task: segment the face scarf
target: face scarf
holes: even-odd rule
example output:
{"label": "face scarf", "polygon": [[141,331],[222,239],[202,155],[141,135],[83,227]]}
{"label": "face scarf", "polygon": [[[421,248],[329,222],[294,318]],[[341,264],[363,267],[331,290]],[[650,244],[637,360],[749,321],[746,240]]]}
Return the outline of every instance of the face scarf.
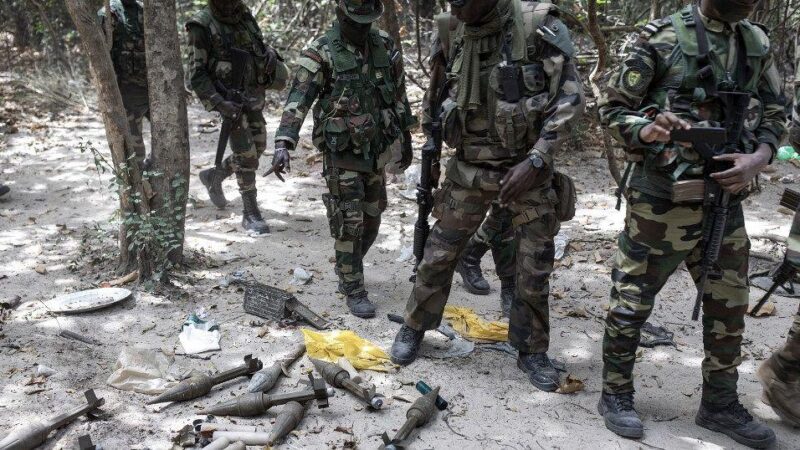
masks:
{"label": "face scarf", "polygon": [[758,3],[758,1],[750,0],[709,0],[712,8],[715,12],[719,20],[728,23],[734,23],[746,19],[753,11]]}
{"label": "face scarf", "polygon": [[369,32],[372,26],[371,24],[361,24],[356,22],[349,18],[341,8],[337,7],[336,12],[342,36],[349,42],[355,46],[363,48],[366,43],[366,40]]}
{"label": "face scarf", "polygon": [[209,6],[214,17],[215,18],[220,21],[227,24],[235,24],[240,21],[246,9],[245,5],[239,0],[209,0]]}

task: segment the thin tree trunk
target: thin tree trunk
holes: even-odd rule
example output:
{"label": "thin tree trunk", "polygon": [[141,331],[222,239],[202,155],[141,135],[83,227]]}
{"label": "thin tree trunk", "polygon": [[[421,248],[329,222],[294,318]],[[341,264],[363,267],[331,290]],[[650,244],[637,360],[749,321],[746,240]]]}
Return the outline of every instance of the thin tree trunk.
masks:
{"label": "thin tree trunk", "polygon": [[185,226],[185,216],[189,182],[189,141],[184,76],[178,35],[175,2],[171,0],[144,0],[145,40],[147,59],[151,129],[152,133],[151,144],[153,169],[162,175],[151,180],[154,195],[152,209],[169,223],[173,224],[179,247],[169,252],[169,259],[174,265],[182,262]]}
{"label": "thin tree trunk", "polygon": [[[98,100],[115,171],[120,180],[120,207],[124,217],[128,213],[135,212],[145,217],[149,212],[149,200],[142,190],[141,172],[138,164],[128,164],[133,153],[133,144],[123,103],[110,55],[104,36],[99,26],[94,13],[87,2],[80,0],[65,0],[66,6],[80,36],[81,46],[87,59],[94,84],[98,94]],[[152,269],[146,249],[138,249],[132,254],[128,251],[129,241],[126,228],[122,225],[120,233],[120,269],[124,271],[133,268],[134,263],[139,265],[140,279],[146,279],[150,277]],[[136,193],[139,201],[132,201]],[[126,165],[128,170],[122,170]]]}

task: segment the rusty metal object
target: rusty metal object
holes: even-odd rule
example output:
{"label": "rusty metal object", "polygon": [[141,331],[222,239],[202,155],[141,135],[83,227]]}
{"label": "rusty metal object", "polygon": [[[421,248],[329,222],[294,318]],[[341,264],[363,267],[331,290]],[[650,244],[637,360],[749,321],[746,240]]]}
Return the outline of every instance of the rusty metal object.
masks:
{"label": "rusty metal object", "polygon": [[285,404],[293,401],[302,402],[316,400],[320,409],[328,406],[328,398],[333,395],[333,390],[328,388],[324,380],[309,375],[309,388],[291,393],[281,394],[249,393],[227,402],[222,402],[198,413],[202,415],[248,417],[264,414],[271,407]]}
{"label": "rusty metal object", "polygon": [[405,447],[407,439],[416,428],[422,426],[428,422],[436,412],[436,408],[435,404],[441,388],[437,387],[430,392],[418,398],[409,408],[406,414],[407,420],[390,441],[387,433],[383,433],[382,438],[384,443],[378,448],[381,450],[397,450]]}
{"label": "rusty metal object", "polygon": [[258,358],[252,358],[252,355],[246,355],[242,365],[212,376],[200,374],[191,377],[147,402],[147,404],[154,404],[168,402],[179,402],[191,400],[208,394],[214,386],[242,376],[246,376],[256,372],[264,366]]}
{"label": "rusty metal object", "polygon": [[346,370],[335,364],[326,361],[310,358],[310,359],[318,373],[331,385],[337,388],[345,389],[351,393],[357,398],[368,405],[371,409],[378,410],[383,406],[383,396],[376,394],[374,385],[364,386],[351,379],[350,375]]}
{"label": "rusty metal object", "polygon": [[244,308],[247,313],[269,320],[280,321],[294,315],[299,317],[318,329],[330,329],[331,323],[310,309],[292,294],[286,291],[270,286],[255,282],[243,282],[245,287],[244,298]]}
{"label": "rusty metal object", "polygon": [[261,392],[267,392],[273,388],[282,374],[286,373],[288,367],[298,359],[302,357],[306,350],[305,343],[300,343],[293,348],[287,357],[275,362],[274,364],[254,374],[248,386],[248,392],[254,393]]}

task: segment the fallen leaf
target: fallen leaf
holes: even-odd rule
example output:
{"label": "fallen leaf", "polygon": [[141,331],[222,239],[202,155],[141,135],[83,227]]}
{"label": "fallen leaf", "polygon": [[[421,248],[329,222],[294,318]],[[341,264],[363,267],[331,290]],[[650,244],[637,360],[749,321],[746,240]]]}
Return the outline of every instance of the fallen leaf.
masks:
{"label": "fallen leaf", "polygon": [[43,275],[47,274],[47,269],[45,265],[43,264],[37,264],[34,269],[38,274]]}
{"label": "fallen leaf", "polygon": [[344,433],[345,434],[352,435],[354,434],[352,428],[346,427],[339,425],[341,426],[337,426],[334,430],[336,432]]}
{"label": "fallen leaf", "polygon": [[572,374],[568,374],[565,381],[561,385],[556,392],[562,394],[572,394],[581,391],[585,390],[585,385],[583,381],[579,379],[572,376]]}
{"label": "fallen leaf", "polygon": [[599,264],[604,262],[605,259],[602,256],[599,251],[595,251],[594,254],[595,263]]}
{"label": "fallen leaf", "polygon": [[[756,317],[761,317],[774,316],[777,312],[776,303],[769,301],[763,305],[760,309],[756,315]],[[755,305],[750,305],[748,309],[748,314],[751,312]]]}
{"label": "fallen leaf", "polygon": [[24,384],[25,386],[36,385],[40,385],[45,383],[47,378],[48,377],[42,376],[38,376],[31,375],[30,379],[25,382]]}

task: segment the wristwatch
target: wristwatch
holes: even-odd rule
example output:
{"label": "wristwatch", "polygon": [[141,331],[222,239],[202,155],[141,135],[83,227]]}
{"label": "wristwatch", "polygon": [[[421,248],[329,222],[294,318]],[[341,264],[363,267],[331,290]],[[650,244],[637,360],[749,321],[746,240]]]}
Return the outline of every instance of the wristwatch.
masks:
{"label": "wristwatch", "polygon": [[544,167],[545,163],[543,159],[538,155],[537,154],[533,154],[528,157],[528,161],[531,163],[532,167],[536,169],[540,169]]}

